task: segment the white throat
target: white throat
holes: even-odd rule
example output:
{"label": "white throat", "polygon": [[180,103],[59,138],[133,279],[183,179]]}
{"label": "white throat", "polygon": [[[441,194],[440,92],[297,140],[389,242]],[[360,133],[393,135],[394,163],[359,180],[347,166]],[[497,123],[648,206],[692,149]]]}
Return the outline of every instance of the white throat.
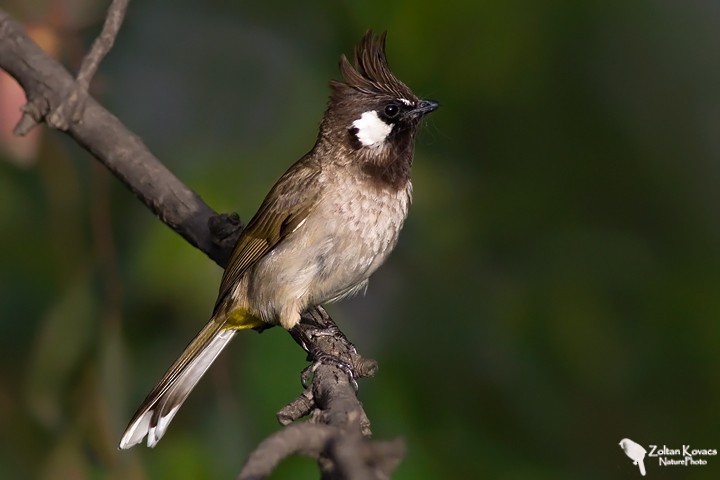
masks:
{"label": "white throat", "polygon": [[371,146],[380,144],[385,141],[394,126],[387,123],[378,117],[377,112],[373,110],[364,112],[359,119],[355,120],[352,125],[357,129],[356,136],[363,146]]}

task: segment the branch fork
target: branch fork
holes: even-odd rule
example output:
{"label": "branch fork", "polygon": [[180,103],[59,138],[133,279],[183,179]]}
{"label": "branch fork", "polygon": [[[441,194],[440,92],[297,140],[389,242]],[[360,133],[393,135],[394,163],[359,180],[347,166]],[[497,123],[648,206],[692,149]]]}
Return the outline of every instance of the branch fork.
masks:
{"label": "branch fork", "polygon": [[64,93],[62,102],[54,109],[41,97],[30,99],[28,103],[23,109],[23,115],[14,129],[14,134],[23,136],[43,120],[49,127],[63,131],[67,131],[71,124],[81,121],[89,93],[90,84],[96,73],[101,62],[113,46],[127,11],[129,0],[112,0],[101,32],[94,42],[88,54],[84,57],[73,85],[69,92]]}

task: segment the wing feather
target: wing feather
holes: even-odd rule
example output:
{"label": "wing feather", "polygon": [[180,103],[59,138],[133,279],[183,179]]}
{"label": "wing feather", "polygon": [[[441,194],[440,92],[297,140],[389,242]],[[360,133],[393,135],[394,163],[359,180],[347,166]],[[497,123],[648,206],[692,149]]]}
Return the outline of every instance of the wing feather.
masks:
{"label": "wing feather", "polygon": [[219,292],[215,307],[216,311],[229,294],[245,272],[280,244],[302,224],[313,209],[321,193],[319,181],[320,168],[306,157],[290,168],[278,181],[262,203],[258,211],[243,231],[233,251],[221,281]]}

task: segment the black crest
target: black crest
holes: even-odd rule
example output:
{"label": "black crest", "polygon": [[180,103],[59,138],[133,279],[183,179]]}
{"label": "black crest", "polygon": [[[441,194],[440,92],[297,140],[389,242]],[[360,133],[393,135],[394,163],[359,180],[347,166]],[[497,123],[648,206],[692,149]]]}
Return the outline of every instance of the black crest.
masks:
{"label": "black crest", "polygon": [[403,98],[413,103],[418,102],[417,98],[410,89],[393,74],[387,61],[385,49],[387,31],[376,36],[370,29],[355,49],[354,56],[354,67],[343,54],[340,58],[340,69],[345,82],[331,82],[333,88],[349,87],[357,91],[368,94],[388,95],[397,98]]}

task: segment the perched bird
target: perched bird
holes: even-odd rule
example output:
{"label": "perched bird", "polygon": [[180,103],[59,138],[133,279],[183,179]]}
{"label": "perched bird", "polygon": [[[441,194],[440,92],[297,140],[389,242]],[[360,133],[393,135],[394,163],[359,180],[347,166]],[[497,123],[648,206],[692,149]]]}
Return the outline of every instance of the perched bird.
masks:
{"label": "perched bird", "polygon": [[278,324],[287,329],[295,327],[305,309],[363,291],[371,274],[383,263],[395,246],[411,202],[412,187],[410,177],[416,132],[422,117],[438,108],[438,102],[420,99],[391,72],[385,56],[386,33],[377,36],[368,31],[355,51],[354,67],[343,54],[340,60],[340,68],[344,81],[331,81],[331,94],[314,147],[280,177],[240,236],[222,278],[212,317],[146,398],[127,427],[119,445],[123,450],[143,441],[147,435],[147,446],[154,447],[164,434],[170,422],[195,385],[239,329],[257,329]]}
{"label": "perched bird", "polygon": [[623,450],[628,457],[632,460],[634,465],[638,465],[641,475],[644,476],[646,475],[646,470],[644,464],[644,459],[647,452],[646,449],[639,444],[629,439],[625,438],[620,441],[619,445]]}

